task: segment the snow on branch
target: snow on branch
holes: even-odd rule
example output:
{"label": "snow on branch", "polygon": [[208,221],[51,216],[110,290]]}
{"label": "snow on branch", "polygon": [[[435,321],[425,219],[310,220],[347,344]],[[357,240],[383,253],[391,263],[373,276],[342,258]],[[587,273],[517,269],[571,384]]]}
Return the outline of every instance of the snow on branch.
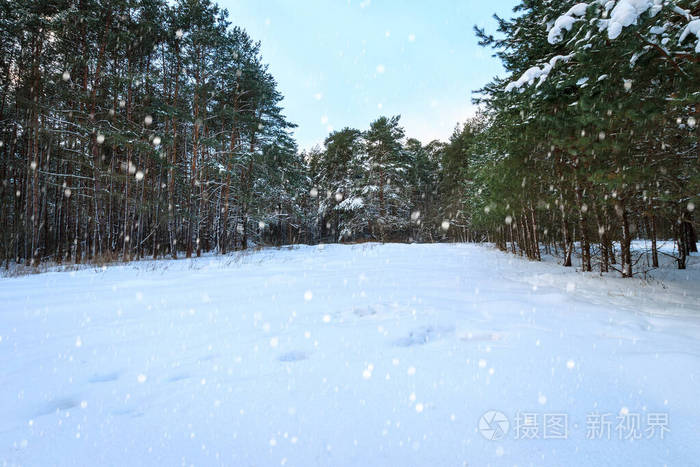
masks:
{"label": "snow on branch", "polygon": [[[602,12],[598,7],[595,11],[601,11],[601,18],[592,20],[590,24],[597,25],[598,33],[607,32],[608,39],[613,40],[617,39],[625,28],[637,24],[641,16],[648,13],[652,19],[664,8],[664,0],[594,0],[589,3],[577,3],[552,23],[548,33],[548,42],[553,45],[560,43],[564,38],[565,33],[573,29],[574,24],[583,20],[589,7],[596,5],[602,8]],[[547,63],[529,68],[520,78],[509,83],[505,88],[506,92],[521,88],[526,85],[533,85],[537,80],[537,88],[548,78],[555,65],[560,61],[568,62],[576,53],[572,53],[566,56],[558,55],[554,57]],[[679,46],[691,33],[698,39],[695,51],[700,54],[700,20],[695,18],[688,12],[673,5],[673,10],[689,21],[681,33],[679,40]],[[664,34],[666,26],[657,26],[651,28],[649,32],[653,35]],[[587,37],[592,37],[590,31]]]}
{"label": "snow on branch", "polygon": [[558,18],[548,33],[548,40],[550,44],[557,44],[563,40],[564,31],[570,31],[575,23],[581,20],[589,6],[596,4],[603,6],[604,10],[604,16],[607,17],[609,12],[609,19],[601,19],[598,23],[600,32],[607,31],[609,39],[614,40],[619,36],[624,28],[636,24],[640,16],[648,11],[652,17],[659,13],[663,7],[663,0],[596,0],[590,3],[579,3],[575,5],[563,15]]}
{"label": "snow on branch", "polygon": [[551,44],[556,44],[562,41],[563,35],[563,31],[570,31],[575,23],[581,19],[577,19],[584,16],[589,5],[586,3],[578,3],[557,19],[548,34],[548,42]]}
{"label": "snow on branch", "polygon": [[700,18],[692,21],[686,26],[681,35],[679,39],[679,45],[687,38],[689,34],[695,35],[698,40],[695,49],[695,53],[700,53]]}
{"label": "snow on branch", "polygon": [[349,211],[355,211],[363,208],[365,204],[363,198],[359,197],[349,197],[342,201],[337,207],[337,209]]}
{"label": "snow on branch", "polygon": [[559,55],[552,58],[549,62],[544,64],[542,67],[536,66],[531,68],[524,72],[522,76],[517,80],[510,83],[506,86],[505,91],[509,92],[514,89],[519,89],[526,85],[532,85],[538,79],[537,88],[546,80],[553,69],[559,61],[568,62],[573,56],[573,54],[565,56]]}
{"label": "snow on branch", "polygon": [[654,17],[663,8],[662,0],[619,0],[611,12],[609,20],[601,20],[599,24],[601,31],[607,29],[608,38],[612,40],[616,39],[621,33],[623,28],[636,24],[640,16],[650,10],[650,16]]}

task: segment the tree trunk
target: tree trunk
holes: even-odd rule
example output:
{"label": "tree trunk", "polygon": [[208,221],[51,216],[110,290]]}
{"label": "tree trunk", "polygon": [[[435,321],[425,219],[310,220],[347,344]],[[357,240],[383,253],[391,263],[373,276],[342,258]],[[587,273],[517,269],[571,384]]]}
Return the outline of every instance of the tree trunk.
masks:
{"label": "tree trunk", "polygon": [[[170,247],[170,252],[173,259],[177,259],[177,248],[176,217],[177,213],[174,193],[175,189],[175,171],[177,164],[177,150],[178,124],[175,111],[173,114],[171,120],[173,136],[172,141],[172,146],[170,154],[170,164],[168,172],[168,236]],[[172,101],[173,108],[177,108],[178,102],[179,88],[181,69],[181,60],[179,50],[179,40],[176,40],[174,48],[175,52],[177,65],[176,64],[174,91]]]}
{"label": "tree trunk", "polygon": [[575,190],[578,212],[578,219],[581,241],[581,255],[582,269],[584,272],[588,272],[592,271],[590,246],[587,231],[586,213],[587,209],[583,199],[583,189],[577,184]]}
{"label": "tree trunk", "polygon": [[623,278],[627,278],[632,277],[631,250],[631,241],[632,239],[630,230],[628,214],[625,205],[624,200],[620,199],[619,203],[616,207],[616,209],[620,218],[622,230],[621,249],[621,273]]}
{"label": "tree trunk", "polygon": [[564,258],[563,267],[572,267],[572,254],[574,242],[571,238],[567,223],[566,216],[563,204],[561,205],[562,217],[562,226],[563,242]]}
{"label": "tree trunk", "polygon": [[536,259],[541,262],[540,242],[537,227],[536,215],[535,210],[530,203],[530,212],[532,224],[532,228]]}
{"label": "tree trunk", "polygon": [[658,254],[657,243],[656,222],[656,218],[654,214],[651,214],[648,219],[649,229],[649,234],[651,238],[652,258],[652,265],[655,269],[659,267]]}
{"label": "tree trunk", "polygon": [[601,273],[608,272],[609,254],[609,244],[607,236],[607,228],[602,220],[598,206],[594,206],[594,213],[598,231],[600,246],[601,257],[600,262],[600,269]]}

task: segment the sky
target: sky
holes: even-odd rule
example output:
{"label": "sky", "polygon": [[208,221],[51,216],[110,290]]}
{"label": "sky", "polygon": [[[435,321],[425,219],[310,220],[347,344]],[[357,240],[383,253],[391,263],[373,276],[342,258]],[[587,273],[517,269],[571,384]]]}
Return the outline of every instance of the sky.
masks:
{"label": "sky", "polygon": [[218,0],[219,5],[228,9],[232,23],[246,29],[253,38],[262,42],[262,55],[285,98],[282,105],[289,120],[299,126],[293,132],[301,150],[322,143],[330,131],[351,127],[364,130],[379,116],[401,115],[401,123],[408,135],[426,143],[434,139],[447,140],[457,124],[473,115],[472,93],[504,71],[490,50],[480,47],[473,32],[474,24],[495,33],[496,25],[493,14],[509,17],[517,0],[431,0]]}

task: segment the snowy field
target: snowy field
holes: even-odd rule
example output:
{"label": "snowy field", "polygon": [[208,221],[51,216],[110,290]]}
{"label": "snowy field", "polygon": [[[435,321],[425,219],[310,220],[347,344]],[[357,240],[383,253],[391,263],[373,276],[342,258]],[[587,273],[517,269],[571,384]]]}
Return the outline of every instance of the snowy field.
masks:
{"label": "snowy field", "polygon": [[700,267],[693,257],[688,271],[662,270],[646,281],[577,273],[550,263],[532,263],[479,245],[338,245],[262,251],[246,255],[156,262],[0,279],[0,465],[187,465],[314,466],[337,465],[456,466],[697,465],[700,454]]}

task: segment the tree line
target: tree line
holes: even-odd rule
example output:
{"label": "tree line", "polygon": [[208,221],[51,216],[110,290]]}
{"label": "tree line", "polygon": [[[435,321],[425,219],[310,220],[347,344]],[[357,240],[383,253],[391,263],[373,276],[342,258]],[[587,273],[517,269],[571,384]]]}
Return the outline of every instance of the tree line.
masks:
{"label": "tree line", "polygon": [[508,73],[483,87],[477,100],[483,106],[486,123],[471,154],[467,206],[470,225],[503,249],[540,260],[542,245],[548,253],[561,255],[563,265],[571,267],[573,252],[579,253],[581,270],[619,271],[625,278],[642,269],[630,248],[633,238],[649,238],[651,247],[651,267],[659,267],[658,239],[675,241],[673,256],[679,268],[685,268],[689,253],[697,250],[697,222],[694,213],[700,194],[700,148],[697,123],[700,118],[700,7],[697,1],[637,2],[632,7],[627,0],[578,2],[543,0],[526,0],[517,5],[513,19],[496,18],[499,30],[494,34],[475,28],[481,45],[492,48]]}
{"label": "tree line", "polygon": [[[293,195],[307,174],[290,131],[294,126],[283,116],[280,104],[282,97],[261,58],[260,47],[243,29],[229,25],[226,12],[208,0],[106,0],[13,0],[0,5],[0,153],[2,245],[5,262],[83,261],[200,254],[204,251],[245,248],[251,235],[259,236],[283,220],[293,226],[300,212]],[[298,222],[290,235],[299,235]]]}
{"label": "tree line", "polygon": [[[260,243],[278,245],[303,242],[376,240],[433,241],[445,237],[447,217],[466,240],[466,222],[456,205],[464,193],[463,154],[456,147],[462,131],[449,143],[433,142],[426,146],[414,139],[407,139],[397,117],[379,117],[366,132],[347,128],[329,135],[323,147],[300,153],[292,136],[294,125],[283,116],[282,97],[261,56],[260,47],[244,30],[228,23],[227,12],[208,0],[125,0],[115,1],[81,0],[48,1],[16,0],[0,6],[0,72],[2,76],[0,111],[1,238],[5,268],[12,262],[37,265],[43,261],[75,263],[200,255],[210,250],[224,254]],[[443,162],[449,169],[450,177],[442,177]]]}
{"label": "tree line", "polygon": [[315,198],[315,234],[321,241],[359,241],[363,240],[433,242],[451,238],[463,241],[471,240],[469,227],[461,205],[466,195],[467,165],[468,158],[465,152],[472,133],[470,124],[457,128],[448,142],[433,141],[425,145],[416,139],[407,137],[398,116],[377,118],[364,132],[350,127],[332,132],[326,139],[322,148],[316,147],[306,155]]}

